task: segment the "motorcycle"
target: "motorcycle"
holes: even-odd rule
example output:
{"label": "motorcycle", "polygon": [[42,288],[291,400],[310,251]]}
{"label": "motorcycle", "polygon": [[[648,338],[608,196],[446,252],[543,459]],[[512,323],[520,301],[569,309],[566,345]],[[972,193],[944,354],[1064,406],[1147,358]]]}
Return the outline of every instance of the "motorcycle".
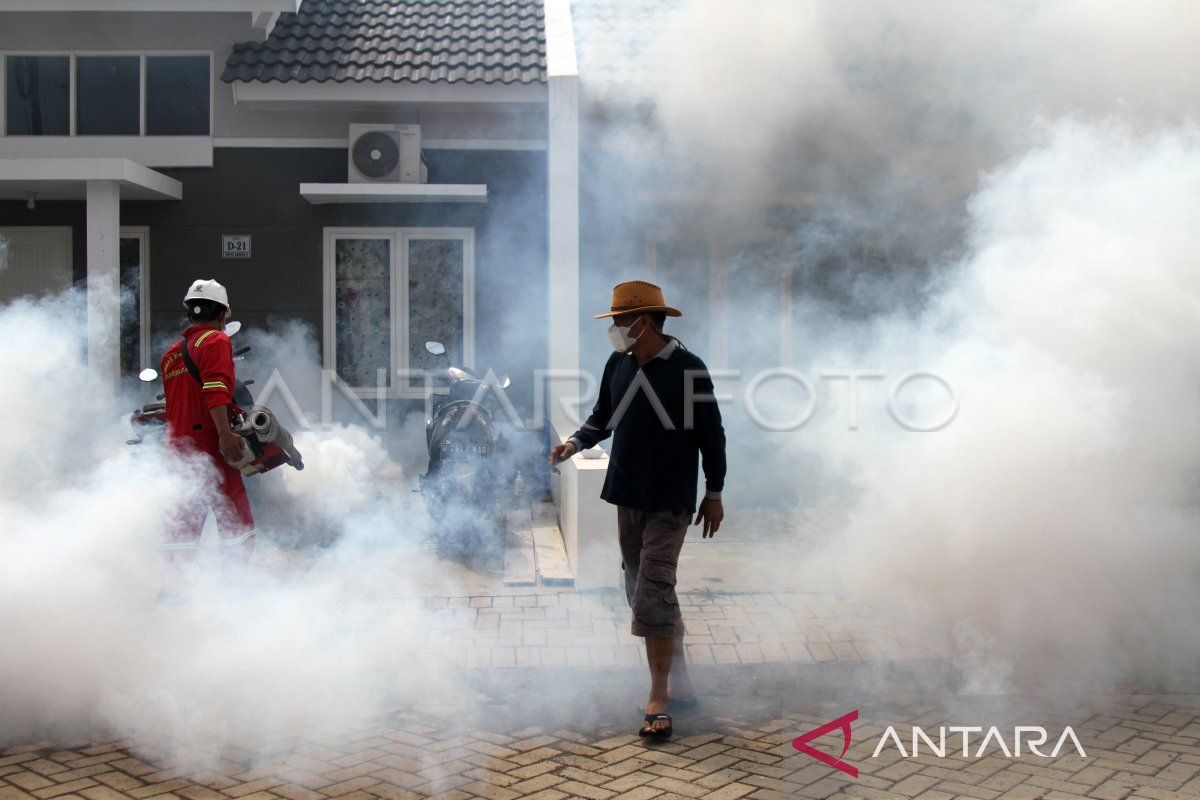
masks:
{"label": "motorcycle", "polygon": [[[236,411],[231,420],[231,428],[245,440],[243,458],[230,464],[247,476],[261,474],[284,464],[291,464],[297,471],[304,468],[302,457],[294,445],[290,433],[281,425],[269,408],[255,404],[249,387],[254,381],[236,380],[233,396]],[[162,440],[166,422],[165,394],[158,394],[156,399],[133,411],[130,422],[136,438],[126,441],[130,445],[140,445],[148,437],[157,440]],[[138,374],[141,382],[150,383],[158,378],[158,372],[150,367]],[[233,351],[233,361],[242,361],[252,348],[248,344]],[[231,337],[241,330],[241,322],[234,321],[225,325],[225,333]]]}
{"label": "motorcycle", "polygon": [[[514,480],[504,434],[493,413],[494,388],[469,369],[452,365],[444,344],[431,341],[424,346],[431,355],[446,357],[447,366],[441,376],[449,382],[448,393],[437,397],[426,425],[426,441],[429,460],[427,470],[420,478],[420,488],[428,513],[434,521],[438,550],[444,554],[472,554],[488,558],[502,554],[506,530],[506,508],[504,501],[510,493]],[[497,383],[502,390],[511,384],[505,375]]]}

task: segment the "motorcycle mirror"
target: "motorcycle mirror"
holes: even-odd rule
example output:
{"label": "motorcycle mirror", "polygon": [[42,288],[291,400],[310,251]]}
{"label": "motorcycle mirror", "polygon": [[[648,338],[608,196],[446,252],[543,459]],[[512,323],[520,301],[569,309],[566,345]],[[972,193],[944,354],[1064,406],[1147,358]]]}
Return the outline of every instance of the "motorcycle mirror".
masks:
{"label": "motorcycle mirror", "polygon": [[472,376],[466,371],[456,367],[449,367],[447,371],[451,378],[455,380],[462,380],[470,378]]}
{"label": "motorcycle mirror", "polygon": [[232,337],[240,331],[242,326],[242,322],[234,320],[227,323],[224,328],[225,335]]}
{"label": "motorcycle mirror", "polygon": [[427,341],[425,344],[426,351],[434,355],[442,355],[446,352],[446,348],[442,343],[434,341]]}
{"label": "motorcycle mirror", "polygon": [[139,373],[139,379],[143,382],[151,382],[157,379],[158,375],[157,371],[152,368],[147,368]]}
{"label": "motorcycle mirror", "polygon": [[506,374],[499,379],[499,385],[501,389],[507,389],[511,384],[510,377]]}

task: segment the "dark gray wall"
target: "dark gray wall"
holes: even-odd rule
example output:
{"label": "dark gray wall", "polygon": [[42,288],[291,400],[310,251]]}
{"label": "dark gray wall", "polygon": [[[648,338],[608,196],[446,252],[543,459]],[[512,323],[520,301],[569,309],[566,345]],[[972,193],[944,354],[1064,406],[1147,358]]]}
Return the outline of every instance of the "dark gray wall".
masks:
{"label": "dark gray wall", "polygon": [[[532,371],[547,364],[546,160],[544,151],[427,151],[430,183],[487,183],[488,203],[311,205],[299,195],[300,182],[346,182],[346,151],[334,149],[216,149],[213,168],[161,170],[183,182],[182,202],[123,202],[121,225],[150,227],[152,336],[158,347],[182,330],[181,298],[190,282],[197,277],[215,277],[229,288],[236,317],[247,326],[270,328],[282,320],[298,319],[310,324],[319,337],[322,321],[322,237],[324,227],[473,227],[476,235],[475,288],[477,366],[511,374],[514,382],[510,396],[525,411],[532,398]],[[0,202],[0,225],[69,225],[75,228],[75,274],[78,281],[86,274],[85,206],[80,202],[42,202],[31,212],[20,202]],[[250,234],[253,238],[253,257],[250,261],[224,260],[219,255],[222,234]]]}

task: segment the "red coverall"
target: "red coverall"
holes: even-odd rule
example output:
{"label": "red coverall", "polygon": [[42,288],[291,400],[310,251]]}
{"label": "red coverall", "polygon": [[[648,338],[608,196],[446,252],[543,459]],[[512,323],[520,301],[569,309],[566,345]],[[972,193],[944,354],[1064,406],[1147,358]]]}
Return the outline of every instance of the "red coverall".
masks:
{"label": "red coverall", "polygon": [[[235,383],[231,341],[223,331],[203,326],[191,326],[182,335],[188,351],[199,370],[201,382],[197,382],[187,369],[181,353],[181,342],[174,343],[163,356],[161,367],[165,394],[168,444],[187,452],[198,452],[207,456],[219,476],[219,487],[213,510],[218,526],[223,559],[245,562],[254,548],[254,522],[241,473],[227,463],[219,451],[217,431],[210,412],[211,407],[226,406],[230,414],[234,410],[232,393]],[[169,512],[164,547],[173,562],[188,561],[195,555],[208,509],[207,492],[202,492],[196,499],[176,506]]]}

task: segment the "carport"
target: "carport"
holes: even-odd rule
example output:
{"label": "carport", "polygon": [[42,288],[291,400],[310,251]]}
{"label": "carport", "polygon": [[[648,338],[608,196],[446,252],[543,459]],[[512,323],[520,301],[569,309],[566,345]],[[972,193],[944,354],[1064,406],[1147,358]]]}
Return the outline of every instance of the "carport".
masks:
{"label": "carport", "polygon": [[0,200],[86,201],[87,337],[89,376],[97,388],[116,391],[120,377],[120,308],[119,245],[121,200],[182,200],[181,182],[129,160],[121,158],[0,158]]}

